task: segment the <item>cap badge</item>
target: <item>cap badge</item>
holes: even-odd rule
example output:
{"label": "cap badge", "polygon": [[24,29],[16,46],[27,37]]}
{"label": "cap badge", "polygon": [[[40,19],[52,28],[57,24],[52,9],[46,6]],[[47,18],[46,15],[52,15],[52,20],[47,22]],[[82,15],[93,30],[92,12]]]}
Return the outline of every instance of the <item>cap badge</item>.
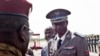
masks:
{"label": "cap badge", "polygon": [[55,15],[59,15],[60,14],[59,10],[58,12],[55,12]]}

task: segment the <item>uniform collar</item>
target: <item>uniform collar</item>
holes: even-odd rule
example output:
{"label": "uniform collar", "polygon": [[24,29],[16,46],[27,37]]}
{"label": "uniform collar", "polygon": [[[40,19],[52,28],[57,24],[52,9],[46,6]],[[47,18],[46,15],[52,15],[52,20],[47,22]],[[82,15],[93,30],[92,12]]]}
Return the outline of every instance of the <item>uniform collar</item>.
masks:
{"label": "uniform collar", "polygon": [[62,41],[63,42],[65,38],[67,33],[68,33],[69,30],[67,30],[64,35],[60,38],[59,38],[58,34],[56,34],[55,39],[56,40],[57,40],[61,39]]}
{"label": "uniform collar", "polygon": [[21,50],[20,52],[16,47],[15,49],[15,47],[5,43],[0,43],[0,56],[22,56]]}

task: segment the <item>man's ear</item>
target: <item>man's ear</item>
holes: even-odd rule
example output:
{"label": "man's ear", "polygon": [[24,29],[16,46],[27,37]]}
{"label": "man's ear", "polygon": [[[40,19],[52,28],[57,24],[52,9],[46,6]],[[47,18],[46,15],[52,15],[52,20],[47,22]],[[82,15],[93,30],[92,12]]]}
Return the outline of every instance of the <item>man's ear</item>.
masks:
{"label": "man's ear", "polygon": [[66,25],[68,25],[68,20],[64,21],[66,22]]}
{"label": "man's ear", "polygon": [[25,25],[23,25],[18,32],[19,39],[21,42],[25,42],[26,41],[26,37],[25,39],[26,35],[25,32],[26,34],[25,29],[28,27]]}

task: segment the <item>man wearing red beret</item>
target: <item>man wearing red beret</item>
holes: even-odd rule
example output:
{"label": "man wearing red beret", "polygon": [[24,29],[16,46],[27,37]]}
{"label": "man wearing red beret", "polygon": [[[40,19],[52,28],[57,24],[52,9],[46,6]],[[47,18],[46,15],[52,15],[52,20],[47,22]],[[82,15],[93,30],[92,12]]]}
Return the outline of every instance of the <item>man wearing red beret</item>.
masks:
{"label": "man wearing red beret", "polygon": [[25,56],[25,52],[26,53],[29,41],[29,25],[28,21],[29,11],[32,7],[32,4],[28,2],[25,0],[0,0],[0,56]]}

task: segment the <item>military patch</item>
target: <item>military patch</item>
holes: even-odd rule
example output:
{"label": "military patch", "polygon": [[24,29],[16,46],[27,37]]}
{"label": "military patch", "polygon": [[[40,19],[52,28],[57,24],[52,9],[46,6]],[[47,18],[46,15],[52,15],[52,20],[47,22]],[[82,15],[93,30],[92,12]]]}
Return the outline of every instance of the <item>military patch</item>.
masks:
{"label": "military patch", "polygon": [[87,49],[85,52],[86,56],[89,56],[89,51]]}

